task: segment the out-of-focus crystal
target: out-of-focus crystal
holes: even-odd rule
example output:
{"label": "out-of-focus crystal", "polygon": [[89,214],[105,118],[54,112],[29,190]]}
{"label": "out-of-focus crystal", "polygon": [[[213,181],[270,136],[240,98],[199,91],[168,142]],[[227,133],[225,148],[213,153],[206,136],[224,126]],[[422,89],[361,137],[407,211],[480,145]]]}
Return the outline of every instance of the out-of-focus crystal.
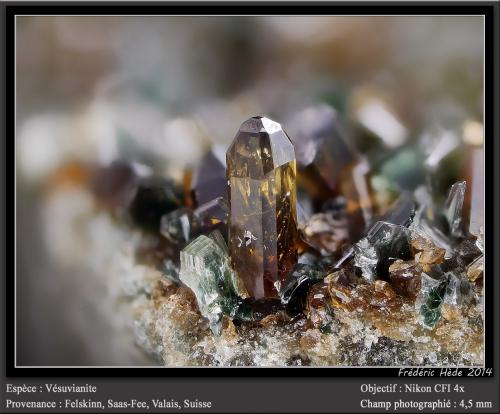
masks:
{"label": "out-of-focus crystal", "polygon": [[400,119],[393,107],[383,98],[379,92],[371,88],[362,87],[355,91],[351,99],[351,103],[353,116],[364,130],[370,135],[376,138],[382,145],[388,149],[397,148],[401,146],[408,140],[409,136],[408,131]]}
{"label": "out-of-focus crystal", "polygon": [[147,234],[142,237],[135,253],[135,258],[137,263],[144,264],[160,269],[165,260],[172,260],[177,266],[179,262],[179,255],[180,251],[178,246],[172,243],[165,238],[158,234]]}
{"label": "out-of-focus crystal", "polygon": [[327,105],[319,105],[305,110],[293,116],[288,128],[295,146],[297,160],[299,167],[311,168],[313,173],[317,176],[333,190],[338,189],[339,182],[342,170],[356,160],[357,154],[347,136],[345,128],[335,110]]}
{"label": "out-of-focus crystal", "polygon": [[170,181],[160,177],[149,177],[140,180],[137,191],[129,207],[129,212],[135,224],[149,231],[158,232],[160,228],[161,217],[166,214],[180,207],[182,203],[182,192]]}
{"label": "out-of-focus crystal", "polygon": [[450,187],[456,181],[456,177],[461,177],[461,170],[464,166],[464,152],[460,145],[460,141],[456,133],[449,131],[437,131],[433,140],[436,142],[429,146],[433,149],[428,155],[424,163],[428,183],[433,199],[438,203],[443,201],[444,196]]}
{"label": "out-of-focus crystal", "polygon": [[278,297],[278,284],[283,282],[297,261],[297,255],[296,168],[294,146],[279,124],[265,117],[253,117],[243,123],[227,152],[227,175],[230,212],[229,233],[229,249],[233,267],[243,280],[251,296],[257,299],[264,297]]}
{"label": "out-of-focus crystal", "polygon": [[181,251],[181,264],[179,278],[184,283],[195,293],[201,314],[207,318],[214,333],[220,333],[219,323],[223,315],[234,318],[243,298],[247,295],[245,288],[237,275],[231,268],[224,239],[218,231],[214,231],[210,236],[201,235]]}
{"label": "out-of-focus crystal", "polygon": [[399,150],[389,155],[374,166],[374,173],[387,179],[391,185],[400,191],[403,190],[409,191],[413,190],[425,182],[425,176],[421,152],[413,146],[404,146]]}
{"label": "out-of-focus crystal", "polygon": [[98,199],[102,203],[112,209],[126,208],[130,203],[135,193],[140,176],[137,173],[132,164],[125,161],[116,160],[107,166],[99,167],[92,176],[92,188]]}
{"label": "out-of-focus crystal", "polygon": [[350,237],[354,240],[358,238],[372,220],[376,212],[373,202],[373,193],[371,185],[371,177],[370,168],[368,162],[365,158],[359,158],[356,164],[350,169],[345,170],[340,182],[340,193],[347,201],[346,209],[349,219]]}
{"label": "out-of-focus crystal", "polygon": [[349,231],[348,220],[345,213],[346,212],[331,210],[321,213],[317,213],[311,216],[309,220],[302,226],[300,233],[304,241],[323,255],[331,255],[340,252],[342,247],[350,240],[349,235]]}
{"label": "out-of-focus crystal", "polygon": [[473,240],[469,239],[463,239],[459,244],[455,246],[455,252],[460,258],[461,262],[465,265],[469,264],[479,256],[483,253]]}
{"label": "out-of-focus crystal", "polygon": [[180,281],[179,276],[179,270],[180,272],[179,266],[174,263],[173,260],[168,259],[164,259],[166,260],[163,260],[158,269],[162,274],[162,276],[171,281],[177,284],[179,284]]}
{"label": "out-of-focus crystal", "polygon": [[173,211],[161,217],[160,231],[163,236],[172,242],[180,245],[188,243],[192,239],[193,235],[197,232],[196,223],[193,223],[193,214],[190,208],[184,207]]}
{"label": "out-of-focus crystal", "polygon": [[199,206],[212,200],[225,195],[226,187],[226,181],[225,162],[224,155],[220,152],[218,147],[214,147],[210,151],[206,153],[197,169],[194,172],[191,185],[194,198],[197,205]]}
{"label": "out-of-focus crystal", "polygon": [[297,160],[299,168],[299,180],[312,196],[316,200],[324,201],[331,197],[342,195],[347,199],[347,211],[352,217],[351,222],[362,230],[373,215],[373,207],[368,163],[358,154],[348,134],[346,127],[335,110],[327,105],[319,105],[307,109],[295,115],[291,120],[289,130],[296,149]]}
{"label": "out-of-focus crystal", "polygon": [[413,221],[416,211],[416,204],[414,199],[410,192],[403,192],[383,215],[380,220],[389,223],[402,226],[408,227]]}

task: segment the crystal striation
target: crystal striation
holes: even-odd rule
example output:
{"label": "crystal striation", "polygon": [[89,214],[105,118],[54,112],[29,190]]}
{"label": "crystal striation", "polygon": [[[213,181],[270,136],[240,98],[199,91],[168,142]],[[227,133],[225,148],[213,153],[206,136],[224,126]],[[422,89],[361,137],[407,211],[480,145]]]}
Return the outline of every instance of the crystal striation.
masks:
{"label": "crystal striation", "polygon": [[229,228],[229,250],[233,267],[243,280],[250,295],[257,299],[265,297],[278,297],[279,284],[286,279],[287,275],[297,261],[296,165],[294,148],[292,143],[279,124],[265,117],[253,117],[244,122],[227,152],[227,168],[228,196],[230,213]]}
{"label": "crystal striation", "polygon": [[227,248],[220,232],[214,231],[209,236],[201,235],[181,251],[181,264],[179,276],[180,280],[190,288],[195,294],[201,314],[207,318],[214,333],[221,333],[219,324],[223,315],[233,318],[238,310],[244,296],[248,296],[239,278],[231,268],[227,252]]}

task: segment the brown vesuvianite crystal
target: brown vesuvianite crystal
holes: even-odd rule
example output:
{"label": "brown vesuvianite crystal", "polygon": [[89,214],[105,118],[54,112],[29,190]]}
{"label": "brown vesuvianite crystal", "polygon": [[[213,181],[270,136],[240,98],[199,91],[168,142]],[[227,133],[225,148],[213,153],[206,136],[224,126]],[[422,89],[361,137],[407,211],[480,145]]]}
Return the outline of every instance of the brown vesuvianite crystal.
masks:
{"label": "brown vesuvianite crystal", "polygon": [[257,298],[278,296],[279,287],[297,261],[296,165],[294,146],[279,124],[265,117],[252,117],[242,124],[226,155],[227,165],[228,197],[230,209],[229,228],[229,250],[233,267],[243,280],[250,295]]}
{"label": "brown vesuvianite crystal", "polygon": [[311,107],[297,114],[290,122],[291,136],[295,145],[299,172],[299,184],[305,187],[316,203],[321,203],[338,196],[344,197],[346,201],[346,211],[349,216],[349,225],[350,235],[353,241],[359,237],[367,224],[374,216],[374,205],[372,201],[372,190],[370,180],[370,168],[367,161],[356,150],[346,127],[335,110],[327,105],[323,104]]}

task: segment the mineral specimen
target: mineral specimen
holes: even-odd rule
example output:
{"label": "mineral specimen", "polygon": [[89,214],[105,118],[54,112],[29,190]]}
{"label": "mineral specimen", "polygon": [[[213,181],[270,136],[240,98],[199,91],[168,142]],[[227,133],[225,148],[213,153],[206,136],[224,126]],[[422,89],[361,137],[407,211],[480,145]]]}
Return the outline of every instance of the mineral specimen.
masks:
{"label": "mineral specimen", "polygon": [[421,281],[422,285],[420,293],[421,297],[417,299],[416,305],[421,317],[422,324],[429,329],[433,328],[441,318],[441,308],[448,283],[447,277],[439,280],[434,279],[424,273],[423,272]]}
{"label": "mineral specimen", "polygon": [[463,213],[463,207],[466,189],[466,184],[464,180],[453,184],[449,192],[449,194],[445,204],[445,209],[444,213],[448,227],[448,232],[452,237],[459,238],[465,236],[465,229]]}
{"label": "mineral specimen", "polygon": [[258,299],[252,298],[244,298],[241,303],[235,315],[236,320],[248,322],[256,322],[260,321],[267,316],[275,314],[283,310],[284,308],[282,303],[279,299],[265,298]]}
{"label": "mineral specimen", "polygon": [[202,233],[207,233],[218,228],[223,234],[227,234],[227,205],[224,198],[220,197],[202,205],[194,210],[187,207],[182,207],[161,217],[160,231],[163,236],[171,242],[182,247],[189,242],[196,236]]}
{"label": "mineral specimen", "polygon": [[481,277],[483,276],[484,262],[484,256],[480,255],[482,256],[479,257],[471,263],[467,270],[467,275],[470,281],[475,281]]}
{"label": "mineral specimen", "polygon": [[108,165],[97,168],[92,177],[91,185],[94,192],[100,202],[107,207],[111,209],[115,209],[126,208],[130,203],[136,191],[139,176],[131,163],[121,160],[117,160]]}
{"label": "mineral specimen", "polygon": [[231,268],[226,246],[222,235],[216,230],[208,236],[201,235],[181,251],[181,266],[179,276],[180,280],[188,286],[195,294],[201,314],[207,318],[214,333],[220,334],[220,322],[223,315],[234,318],[243,299],[247,294],[239,278]]}
{"label": "mineral specimen", "polygon": [[430,272],[431,266],[442,263],[444,260],[446,250],[437,246],[430,240],[426,238],[422,237],[416,233],[412,232],[411,235],[411,240],[410,242],[415,261],[420,265],[425,272]]}
{"label": "mineral specimen", "polygon": [[139,183],[136,194],[129,207],[129,212],[135,224],[151,232],[158,232],[160,228],[160,222],[163,215],[172,211],[180,207],[182,203],[182,194],[171,181],[165,179],[160,177],[150,177],[142,179]]}
{"label": "mineral specimen", "polygon": [[416,204],[414,199],[410,192],[403,192],[396,200],[380,219],[380,221],[384,221],[393,224],[408,227],[412,222],[416,212]]}
{"label": "mineral specimen", "polygon": [[410,245],[409,243],[410,233],[406,227],[381,221],[379,221],[368,231],[367,236],[354,245],[354,262],[356,266],[362,270],[363,277],[368,280],[372,280],[386,276],[391,261],[397,259],[407,259],[411,258]]}
{"label": "mineral specimen", "polygon": [[424,163],[424,167],[426,174],[428,185],[431,190],[431,195],[436,202],[441,202],[450,186],[457,180],[453,178],[461,175],[459,172],[464,163],[464,152],[460,145],[460,141],[455,132],[448,130],[439,130],[431,133],[433,142],[427,145],[433,149],[428,155]]}
{"label": "mineral specimen", "polygon": [[294,132],[292,138],[296,149],[297,161],[302,168],[309,168],[311,173],[321,182],[326,183],[331,190],[338,189],[340,177],[343,169],[355,161],[356,157],[355,151],[345,134],[345,126],[341,125],[339,117],[334,109],[326,105],[315,106],[295,115],[291,121],[290,129]]}
{"label": "mineral specimen", "polygon": [[401,295],[413,299],[415,299],[420,289],[422,269],[419,264],[412,261],[407,261],[397,260],[389,266],[389,277],[391,285],[396,292]]}
{"label": "mineral specimen", "polygon": [[313,285],[307,296],[306,312],[309,319],[313,325],[323,332],[329,332],[329,326],[333,320],[333,309],[331,296],[328,283],[318,283]]}
{"label": "mineral specimen", "polygon": [[225,239],[227,239],[228,209],[228,205],[224,197],[219,197],[206,202],[194,210],[193,215],[201,231],[209,231],[217,229],[221,232]]}
{"label": "mineral specimen", "polygon": [[346,199],[354,234],[360,232],[373,215],[373,208],[369,178],[369,167],[366,161],[357,153],[337,112],[332,108],[324,104],[309,108],[294,116],[290,124],[291,135],[296,148],[297,160],[299,167],[299,180],[308,190],[314,198],[323,201],[333,196],[343,195]]}
{"label": "mineral specimen", "polygon": [[298,314],[304,307],[307,293],[309,289],[313,284],[317,283],[323,279],[325,275],[324,271],[318,266],[300,263],[298,263],[290,273],[287,279],[280,290],[281,301],[287,306],[287,312],[292,316]]}
{"label": "mineral specimen", "polygon": [[471,291],[472,293],[471,285],[465,275],[459,274],[457,275],[451,272],[446,274],[447,278],[447,287],[443,299],[443,303],[441,307],[441,313],[444,318],[449,320],[457,318],[465,307],[471,300]]}
{"label": "mineral specimen", "polygon": [[191,185],[193,194],[195,201],[198,206],[208,202],[216,198],[224,196],[226,185],[225,167],[223,158],[218,156],[218,151],[213,147],[210,151],[205,154],[199,166],[194,173]]}
{"label": "mineral specimen", "polygon": [[162,216],[160,226],[160,231],[163,236],[173,243],[181,245],[190,241],[197,230],[194,222],[193,224],[193,214],[191,208],[180,208]]}
{"label": "mineral specimen", "polygon": [[[424,197],[417,196],[420,208],[413,218],[414,205],[400,200],[383,218],[390,224],[377,224],[367,234],[365,239],[376,255],[375,280],[363,278],[361,269],[354,267],[354,253],[338,261],[332,256],[321,256],[312,250],[300,254],[299,261],[280,285],[280,298],[248,298],[229,265],[230,261],[221,234],[199,236],[182,253],[182,272],[178,265],[180,246],[160,235],[136,231],[101,213],[97,217],[90,214],[92,206],[72,219],[73,234],[84,232],[88,244],[84,250],[96,260],[94,266],[107,275],[106,284],[120,310],[120,317],[126,316],[140,347],[168,366],[276,366],[299,365],[322,366],[357,365],[481,365],[484,361],[483,328],[482,270],[484,243],[481,233],[478,238],[455,238],[439,232],[450,251],[450,255],[426,232],[435,230],[434,217],[444,217],[441,207],[428,208]],[[397,238],[385,240],[384,232],[393,229]],[[409,236],[401,251],[398,240],[402,234]],[[61,219],[55,214],[50,223],[52,229]],[[209,213],[206,224],[219,221]],[[334,205],[327,203],[322,212],[330,212]],[[200,206],[201,211],[211,211],[210,204],[206,207]],[[197,210],[190,210],[194,220]],[[65,221],[64,233],[69,225]]]}
{"label": "mineral specimen", "polygon": [[469,211],[469,232],[474,235],[479,236],[480,228],[484,223],[484,179],[485,175],[484,168],[484,150],[482,146],[472,148],[469,157],[469,171],[470,179],[468,182],[470,190],[467,195],[466,202],[468,206],[467,210]]}
{"label": "mineral specimen", "polygon": [[278,123],[264,117],[253,117],[244,122],[227,152],[227,165],[228,197],[230,209],[229,228],[229,249],[233,268],[243,280],[250,295],[257,299],[264,297],[278,297],[278,283],[283,282],[297,260],[296,168],[295,154],[293,145]]}
{"label": "mineral specimen", "polygon": [[346,215],[336,211],[326,211],[328,212],[316,213],[310,219],[305,222],[301,229],[300,233],[304,241],[323,255],[328,256],[340,252],[342,247],[349,241],[349,232],[348,221]]}

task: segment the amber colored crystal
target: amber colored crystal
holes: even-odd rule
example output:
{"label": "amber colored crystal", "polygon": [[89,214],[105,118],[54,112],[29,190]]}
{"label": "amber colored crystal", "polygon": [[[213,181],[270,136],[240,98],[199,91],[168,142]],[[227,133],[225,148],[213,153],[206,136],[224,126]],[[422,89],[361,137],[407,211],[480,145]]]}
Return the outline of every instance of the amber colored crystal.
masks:
{"label": "amber colored crystal", "polygon": [[244,122],[226,154],[227,166],[228,198],[230,211],[229,226],[229,250],[233,267],[243,280],[250,295],[256,298],[269,297],[277,297],[280,286],[297,261],[296,166],[294,146],[279,124],[265,117],[253,117]]}
{"label": "amber colored crystal", "polygon": [[479,278],[483,276],[484,264],[484,256],[480,255],[482,256],[479,257],[470,264],[467,270],[467,275],[470,281],[474,282],[475,281]]}
{"label": "amber colored crystal", "polygon": [[421,284],[421,277],[422,269],[418,263],[411,261],[397,260],[389,266],[389,277],[392,288],[399,294],[408,298],[415,300],[420,290]]}
{"label": "amber colored crystal", "polygon": [[332,300],[331,298],[328,284],[322,282],[314,285],[308,292],[306,306],[306,312],[307,316],[314,326],[323,330],[333,319],[333,313]]}
{"label": "amber colored crystal", "polygon": [[430,272],[432,266],[443,262],[445,256],[446,250],[437,246],[430,240],[420,236],[415,233],[412,233],[410,244],[415,261],[420,265],[425,272]]}

